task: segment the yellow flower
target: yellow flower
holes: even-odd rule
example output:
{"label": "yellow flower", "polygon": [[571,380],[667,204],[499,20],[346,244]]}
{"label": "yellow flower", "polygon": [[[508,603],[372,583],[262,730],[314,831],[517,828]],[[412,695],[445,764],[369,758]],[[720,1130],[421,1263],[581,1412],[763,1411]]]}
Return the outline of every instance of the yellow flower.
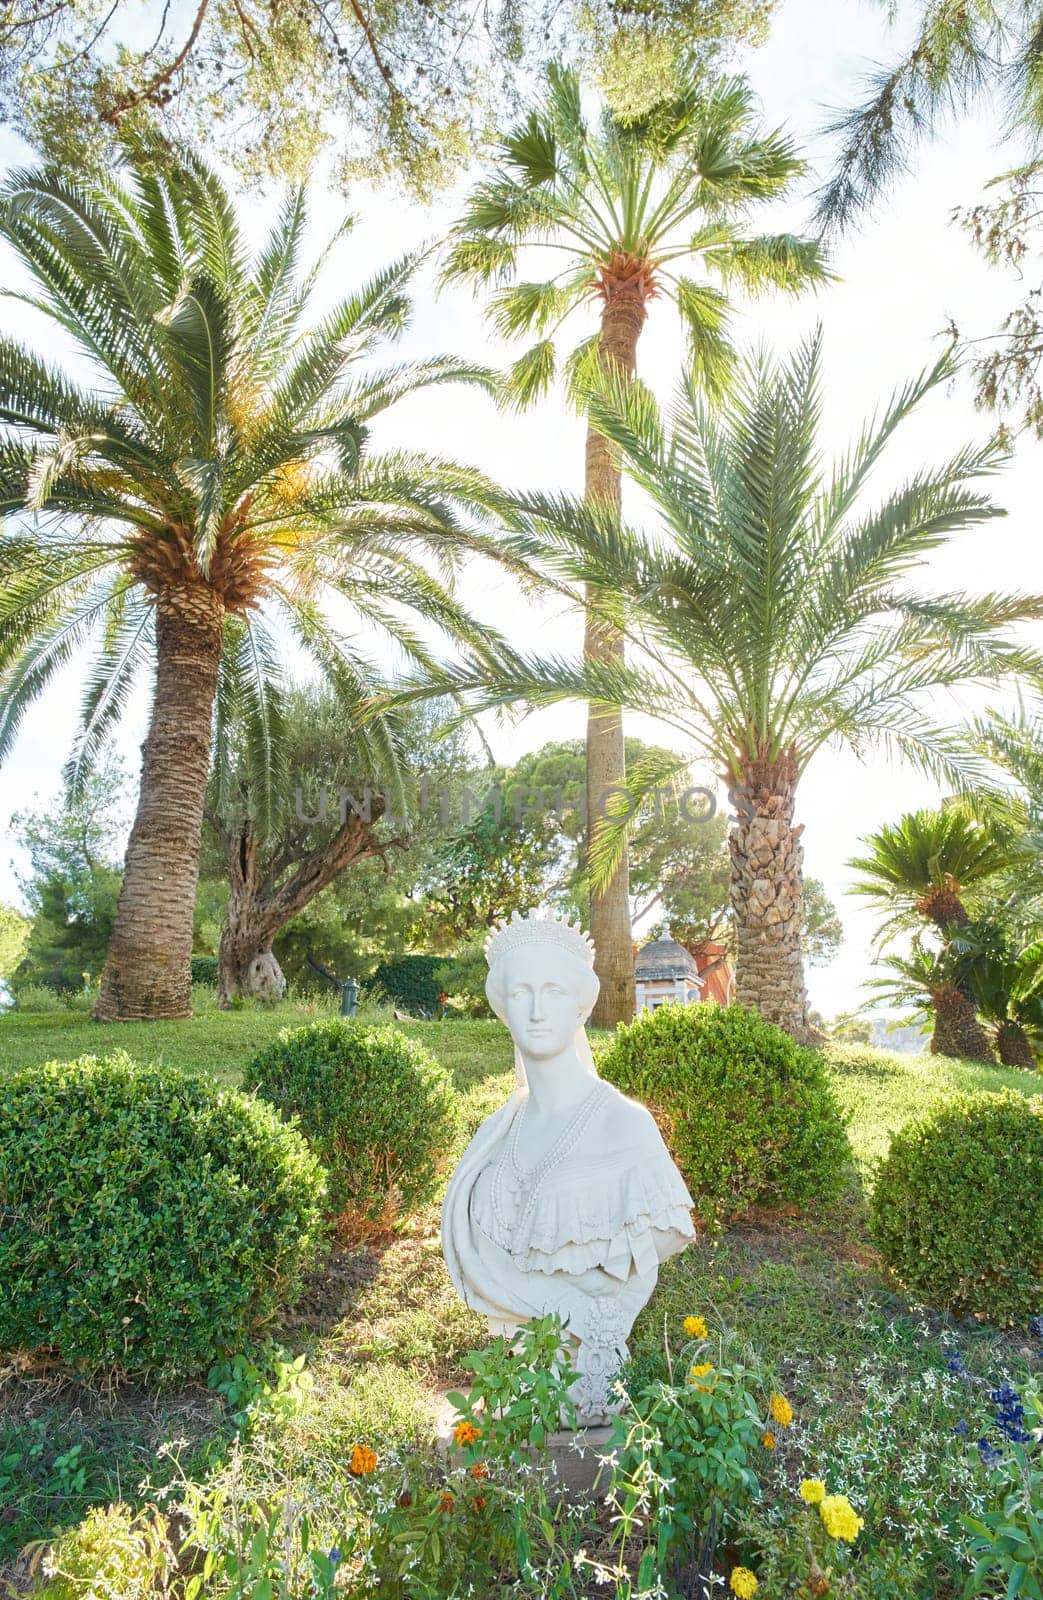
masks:
{"label": "yellow flower", "polygon": [[769,1450],[776,1449],[776,1438],[774,1433],[769,1430],[763,1433],[760,1441],[763,1447]]}
{"label": "yellow flower", "polygon": [[802,1481],[799,1487],[799,1493],[802,1499],[809,1504],[817,1504],[824,1500],[826,1493],[826,1485],[822,1480],[812,1479],[807,1479]]}
{"label": "yellow flower", "polygon": [[688,1375],[688,1383],[703,1392],[708,1392],[712,1385],[697,1381],[715,1372],[713,1365],[708,1363],[700,1363],[691,1368]]}
{"label": "yellow flower", "polygon": [[857,1515],[846,1496],[840,1495],[826,1495],[819,1504],[819,1512],[823,1523],[830,1537],[847,1542],[855,1542],[864,1524],[864,1520]]}
{"label": "yellow flower", "polygon": [[769,1411],[772,1419],[781,1427],[788,1427],[793,1419],[793,1408],[785,1396],[774,1392],[769,1399]]}
{"label": "yellow flower", "polygon": [[700,1316],[687,1316],[683,1322],[683,1330],[686,1336],[691,1339],[702,1339],[707,1337],[708,1333],[707,1325],[704,1318]]}
{"label": "yellow flower", "polygon": [[472,1422],[464,1420],[457,1425],[454,1431],[454,1435],[457,1445],[462,1447],[474,1443],[480,1436],[480,1431]]}
{"label": "yellow flower", "polygon": [[733,1593],[741,1600],[750,1600],[759,1586],[758,1580],[752,1571],[746,1567],[738,1566],[732,1569],[729,1581]]}
{"label": "yellow flower", "polygon": [[350,1460],[349,1469],[353,1476],[362,1476],[372,1473],[376,1468],[378,1459],[376,1453],[370,1447],[363,1444],[358,1444],[353,1447]]}

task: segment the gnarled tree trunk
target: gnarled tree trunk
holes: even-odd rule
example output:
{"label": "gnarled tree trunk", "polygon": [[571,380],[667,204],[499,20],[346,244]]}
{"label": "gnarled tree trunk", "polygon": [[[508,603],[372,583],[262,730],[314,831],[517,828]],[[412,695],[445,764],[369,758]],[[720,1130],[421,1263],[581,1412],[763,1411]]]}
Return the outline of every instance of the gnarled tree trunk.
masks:
{"label": "gnarled tree trunk", "polygon": [[930,1047],[931,1053],[994,1064],[995,1057],[986,1032],[977,1019],[975,1002],[959,987],[948,987],[937,991],[933,997],[935,1021]]}
{"label": "gnarled tree trunk", "polygon": [[1031,1070],[1036,1070],[1036,1059],[1029,1039],[1023,1028],[1015,1022],[1008,1021],[999,1025],[996,1032],[996,1047],[999,1060],[1003,1065]]}
{"label": "gnarled tree trunk", "polygon": [[383,813],[383,801],[374,796],[368,820],[351,812],[330,841],[294,861],[277,851],[267,859],[249,819],[224,834],[231,882],[226,924],[220,940],[218,964],[218,1005],[226,1006],[239,995],[274,1000],[283,992],[286,984],[271,946],[278,933],[343,871],[364,859],[379,856],[386,863],[386,853],[392,846],[407,847],[401,838],[383,842],[376,838],[372,825]]}
{"label": "gnarled tree trunk", "polygon": [[802,825],[793,824],[798,773],[795,759],[786,755],[773,762],[750,762],[743,773],[737,799],[737,815],[730,832],[731,878],[730,893],[736,935],[736,999],[804,1043],[817,1043],[821,1037],[809,1022],[801,943],[803,919],[803,872]]}
{"label": "gnarled tree trunk", "polygon": [[[590,890],[590,932],[596,951],[595,968],[601,989],[590,1021],[596,1026],[613,1027],[619,1022],[631,1020],[635,1010],[634,960],[629,897],[629,860],[625,851],[612,877],[602,888]],[[625,754],[622,712],[591,706],[588,711],[586,750],[587,782],[587,840],[594,841],[613,790],[625,781]],[[599,352],[603,368],[634,377],[637,343],[646,316],[644,283],[640,280],[603,284],[605,302],[602,315]],[[617,454],[602,436],[588,426],[585,469],[585,500],[621,509],[622,477]],[[623,637],[619,630],[588,609],[584,643],[586,660],[616,664],[624,659]],[[588,585],[587,602],[597,601],[597,591]]]}
{"label": "gnarled tree trunk", "polygon": [[157,667],[151,723],[144,747],[138,807],[127,849],[123,882],[94,1016],[102,1022],[191,1016],[191,953],[204,802],[210,760],[213,710],[222,645],[224,607],[220,596],[205,582],[188,582],[167,588],[156,597]]}

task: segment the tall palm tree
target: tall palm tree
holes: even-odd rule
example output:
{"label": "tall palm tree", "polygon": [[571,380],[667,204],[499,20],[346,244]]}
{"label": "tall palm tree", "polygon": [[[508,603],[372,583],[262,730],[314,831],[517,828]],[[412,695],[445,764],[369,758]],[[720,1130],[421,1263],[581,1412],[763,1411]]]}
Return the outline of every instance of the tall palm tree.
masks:
{"label": "tall palm tree", "polygon": [[[760,357],[747,362],[724,403],[711,405],[690,373],[667,417],[641,386],[609,383],[591,402],[594,425],[620,450],[624,467],[648,497],[669,538],[636,533],[608,508],[563,496],[519,496],[515,547],[572,583],[591,585],[613,621],[641,646],[636,665],[535,660],[504,667],[488,685],[479,674],[444,668],[437,681],[485,705],[592,697],[601,704],[639,708],[674,728],[688,744],[677,769],[700,753],[732,790],[731,871],[739,998],[801,1039],[810,1035],[801,951],[802,829],[793,819],[799,780],[824,745],[883,750],[961,784],[979,772],[962,732],[937,721],[938,691],[1043,670],[1043,657],[1011,637],[1012,624],[1043,614],[1043,598],[989,594],[979,597],[924,593],[925,557],[953,533],[1002,514],[973,481],[998,467],[996,444],[965,448],[934,470],[923,469],[879,504],[861,510],[868,479],[894,432],[922,397],[952,373],[948,355],[902,390],[831,474],[825,471],[818,452],[820,343],[817,335],[780,366]],[[624,822],[603,831],[598,870],[611,871]],[[668,777],[666,769],[630,774],[634,798]]]}
{"label": "tall palm tree", "polygon": [[303,192],[290,193],[259,255],[246,251],[228,192],[196,157],[137,153],[114,175],[74,181],[51,169],[17,172],[0,191],[0,231],[36,287],[21,297],[46,314],[61,344],[77,354],[76,376],[48,364],[10,337],[0,340],[0,513],[14,514],[0,545],[0,758],[9,750],[25,709],[81,646],[93,639],[73,770],[84,768],[124,708],[137,674],[154,664],[150,721],[119,906],[95,1015],[103,1020],[190,1014],[190,952],[202,814],[214,730],[246,715],[256,775],[252,793],[271,796],[281,718],[279,630],[293,639],[350,701],[370,679],[365,657],[343,622],[383,627],[418,663],[428,659],[417,617],[481,648],[482,635],[447,587],[448,568],[459,552],[493,547],[464,515],[483,491],[478,474],[417,454],[367,455],[364,446],[369,418],[419,385],[476,375],[446,359],[366,371],[359,359],[405,324],[410,258],[391,265],[308,328],[315,274],[300,266],[307,217]]}
{"label": "tall palm tree", "polygon": [[[778,198],[804,168],[788,138],[759,129],[752,92],[743,78],[689,82],[635,120],[625,121],[605,110],[588,119],[575,74],[552,67],[541,102],[497,144],[491,172],[476,185],[454,230],[444,276],[493,289],[489,311],[499,331],[508,338],[539,336],[511,370],[507,392],[521,404],[544,396],[560,363],[556,347],[568,322],[571,347],[562,365],[575,399],[600,369],[633,379],[640,336],[653,299],[674,301],[691,346],[693,368],[713,393],[725,386],[735,360],[728,336],[729,290],[799,289],[826,276],[818,244],[786,234],[758,235],[748,232],[748,214],[757,204]],[[612,876],[591,894],[590,921],[602,987],[593,1020],[608,1026],[633,1015],[634,990],[627,855],[622,851]],[[587,738],[588,839],[595,840],[626,772],[622,717],[618,710],[590,705]],[[617,453],[595,426],[588,426],[585,456],[585,498],[618,512],[621,504],[621,475]],[[623,638],[591,592],[583,647],[587,660],[611,664],[623,661]],[[520,252],[538,245],[550,255],[552,274],[540,282],[520,278]],[[588,319],[584,335],[576,325],[582,312]]]}

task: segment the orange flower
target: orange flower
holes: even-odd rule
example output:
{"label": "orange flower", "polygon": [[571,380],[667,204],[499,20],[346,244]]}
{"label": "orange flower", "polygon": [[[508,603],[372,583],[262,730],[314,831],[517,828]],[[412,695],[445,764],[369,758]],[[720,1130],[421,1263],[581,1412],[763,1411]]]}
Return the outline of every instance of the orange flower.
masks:
{"label": "orange flower", "polygon": [[455,1506],[455,1498],[450,1492],[443,1492],[440,1498],[438,1506],[438,1512],[445,1514],[451,1514]]}
{"label": "orange flower", "polygon": [[350,1460],[349,1469],[353,1476],[363,1476],[372,1473],[376,1468],[378,1461],[377,1455],[368,1445],[358,1444],[353,1447]]}
{"label": "orange flower", "polygon": [[478,1511],[483,1510],[486,1506],[487,1502],[484,1496],[475,1496],[472,1502],[473,1508]]}
{"label": "orange flower", "polygon": [[761,1443],[763,1447],[769,1450],[775,1449],[777,1443],[775,1434],[771,1431],[767,1431],[761,1435]]}
{"label": "orange flower", "polygon": [[457,1425],[454,1431],[454,1435],[457,1445],[463,1447],[471,1444],[480,1438],[480,1430],[470,1421],[464,1420]]}
{"label": "orange flower", "polygon": [[489,1478],[489,1469],[486,1463],[482,1461],[478,1461],[470,1469],[471,1476],[476,1480],[482,1480]]}
{"label": "orange flower", "polygon": [[411,1492],[407,1490],[403,1490],[397,1498],[397,1504],[400,1508],[407,1509],[413,1504],[413,1498]]}
{"label": "orange flower", "polygon": [[786,1397],[778,1393],[772,1393],[769,1400],[769,1414],[778,1426],[785,1427],[789,1426],[793,1419],[793,1408]]}

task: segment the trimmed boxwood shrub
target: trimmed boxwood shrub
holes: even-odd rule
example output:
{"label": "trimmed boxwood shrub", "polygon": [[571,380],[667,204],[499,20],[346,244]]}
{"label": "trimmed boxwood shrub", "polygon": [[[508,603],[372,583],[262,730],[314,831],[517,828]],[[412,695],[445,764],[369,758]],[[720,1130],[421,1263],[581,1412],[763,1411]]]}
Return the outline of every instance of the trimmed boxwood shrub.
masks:
{"label": "trimmed boxwood shrub", "polygon": [[743,1007],[705,1004],[664,1005],[619,1028],[606,1054],[598,1062],[600,1073],[622,1091],[645,1104],[652,1113],[692,1195],[697,1213],[706,1224],[735,1218],[753,1206],[805,1206],[833,1198],[843,1186],[851,1154],[840,1113],[830,1091],[823,1062],[818,1052],[798,1047],[790,1036]]}
{"label": "trimmed boxwood shrub", "polygon": [[193,985],[207,986],[216,988],[218,980],[218,959],[217,955],[197,954],[191,956],[191,981]]}
{"label": "trimmed boxwood shrub", "polygon": [[108,1057],[55,1062],[15,1074],[0,1084],[0,1349],[52,1349],[67,1363],[83,1370],[166,1380],[200,1373],[221,1352],[240,1350],[252,1327],[271,1316],[293,1288],[323,1235],[324,1178],[299,1131],[286,1125],[264,1104],[172,1069],[138,1065],[122,1050]]}
{"label": "trimmed boxwood shrub", "polygon": [[879,1173],[871,1205],[872,1233],[888,1265],[908,1292],[930,1307],[983,1316],[1000,1326],[1024,1322],[1043,1305],[1043,1097],[1026,1098],[1013,1090],[959,1096],[931,1115],[909,1123],[895,1134]]}
{"label": "trimmed boxwood shrub", "polygon": [[378,1232],[434,1198],[440,1168],[457,1130],[457,1099],[447,1072],[428,1051],[392,1026],[371,1026],[337,1017],[294,1029],[287,1029],[248,1066],[246,1081],[284,1114],[298,1117],[301,1128],[328,1171],[330,1205],[342,1233]]}
{"label": "trimmed boxwood shrub", "polygon": [[397,1006],[412,1013],[422,1012],[432,1018],[436,1015],[439,999],[440,987],[435,975],[437,970],[445,965],[445,957],[421,954],[407,954],[383,964],[376,969],[369,983],[381,991]]}

